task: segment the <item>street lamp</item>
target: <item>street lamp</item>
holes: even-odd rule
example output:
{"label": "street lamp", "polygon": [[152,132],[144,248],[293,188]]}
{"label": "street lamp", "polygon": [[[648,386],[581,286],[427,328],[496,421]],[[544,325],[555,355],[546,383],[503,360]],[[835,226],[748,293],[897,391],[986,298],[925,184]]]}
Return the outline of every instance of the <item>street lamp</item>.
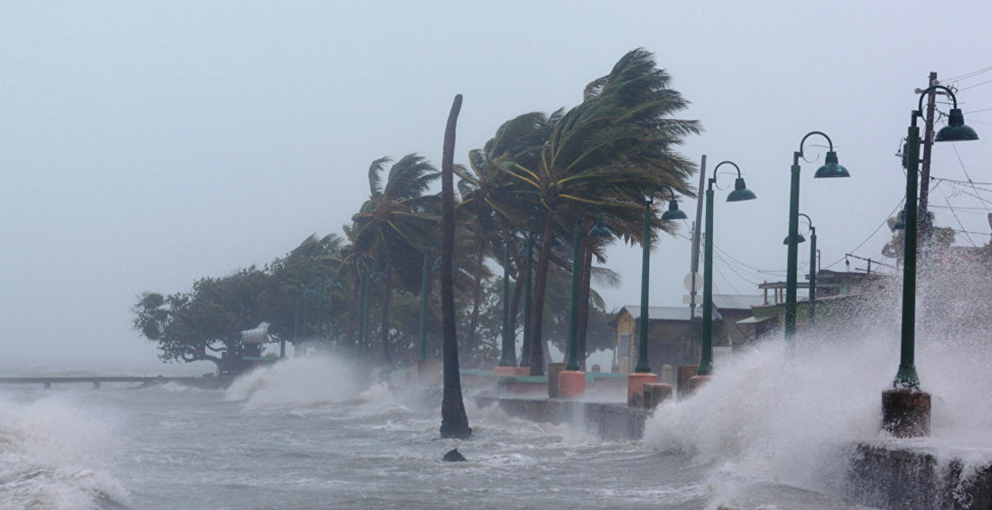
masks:
{"label": "street lamp", "polygon": [[664,188],[668,190],[671,197],[668,208],[660,217],[664,221],[686,219],[686,214],[678,208],[674,191],[669,185],[658,185],[648,193],[643,215],[641,295],[641,307],[638,329],[639,338],[638,349],[638,361],[633,374],[628,375],[628,405],[635,407],[643,407],[644,383],[658,383],[658,375],[651,373],[649,361],[648,345],[649,321],[649,300],[648,295],[650,264],[651,232],[650,223],[654,201],[654,194]]}
{"label": "street lamp", "polygon": [[794,158],[791,170],[791,182],[789,219],[787,269],[785,318],[785,339],[791,339],[795,333],[795,328],[797,307],[796,303],[798,260],[798,235],[800,158],[804,156],[803,148],[806,141],[811,135],[820,135],[827,140],[829,147],[825,160],[825,164],[816,171],[814,178],[850,177],[848,170],[839,164],[837,155],[833,148],[831,139],[825,134],[819,131],[813,131],[808,133],[802,138],[799,151],[794,152]]}
{"label": "street lamp", "polygon": [[709,376],[712,372],[712,317],[713,247],[714,241],[713,228],[714,192],[713,188],[719,176],[718,169],[725,164],[733,166],[737,171],[737,177],[735,181],[735,189],[727,197],[727,202],[736,202],[756,199],[756,195],[747,188],[738,165],[730,161],[723,161],[714,168],[713,177],[709,179],[706,194],[706,204],[704,260],[703,291],[703,330],[700,361],[697,371],[697,376]]}
{"label": "street lamp", "polygon": [[911,112],[911,124],[908,130],[907,143],[906,202],[903,223],[905,229],[904,242],[904,272],[900,363],[893,385],[894,389],[883,392],[883,427],[899,437],[920,436],[929,435],[930,395],[919,390],[920,384],[915,367],[915,333],[918,214],[919,130],[916,119],[923,117],[922,104],[924,96],[938,89],[944,90],[952,100],[954,107],[950,110],[948,124],[935,135],[935,142],[978,140],[975,130],[964,124],[963,114],[958,107],[954,93],[946,86],[934,85],[921,92],[917,109]]}
{"label": "street lamp", "polygon": [[604,215],[596,205],[588,205],[581,210],[577,217],[573,234],[573,254],[570,335],[568,349],[569,353],[565,371],[559,374],[559,390],[562,397],[568,397],[579,396],[584,392],[585,374],[581,372],[578,357],[578,316],[579,306],[578,306],[581,271],[581,260],[582,222],[585,212],[589,209],[595,209],[599,214],[596,225],[587,234],[591,237],[611,237],[612,233],[605,225]]}
{"label": "street lamp", "polygon": [[525,258],[525,279],[524,298],[523,321],[523,341],[520,360],[518,366],[529,370],[525,373],[529,374],[530,358],[531,324],[532,290],[532,268],[533,232],[528,232],[522,254]]}
{"label": "street lamp", "polygon": [[[805,217],[809,224],[810,232],[810,266],[808,309],[808,326],[812,328],[815,324],[816,269],[816,255],[817,251],[816,244],[816,232],[811,220],[808,215],[800,212],[799,216]],[[805,242],[805,238],[800,234],[797,233],[797,244]],[[785,237],[783,244],[789,245],[789,237]]]}
{"label": "street lamp", "polygon": [[361,277],[360,302],[360,312],[359,316],[360,324],[359,328],[360,334],[360,340],[359,351],[362,356],[367,357],[369,349],[369,308],[370,280],[380,281],[385,275],[377,268],[372,271],[363,271]]}
{"label": "street lamp", "polygon": [[648,319],[649,301],[648,295],[650,264],[651,233],[650,222],[654,200],[654,194],[662,189],[667,189],[671,196],[668,209],[660,216],[663,221],[687,219],[687,215],[679,209],[675,196],[674,190],[668,185],[659,185],[651,190],[647,197],[643,216],[641,293],[639,329],[638,358],[634,373],[651,373],[648,356],[648,333],[649,323]]}
{"label": "street lamp", "polygon": [[[503,267],[504,271],[503,278],[502,300],[503,310],[502,337],[501,356],[498,366],[512,368],[514,363],[513,357],[515,344],[511,329],[510,310],[510,286],[509,282],[510,278],[510,255],[509,246],[511,239],[507,239],[504,243],[503,250]],[[509,369],[508,373],[514,372]]]}

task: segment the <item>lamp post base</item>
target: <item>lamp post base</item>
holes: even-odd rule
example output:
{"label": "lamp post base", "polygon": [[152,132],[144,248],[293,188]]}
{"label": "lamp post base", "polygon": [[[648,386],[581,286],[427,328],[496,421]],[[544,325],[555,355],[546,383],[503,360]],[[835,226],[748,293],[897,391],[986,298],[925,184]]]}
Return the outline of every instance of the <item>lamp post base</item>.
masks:
{"label": "lamp post base", "polygon": [[659,379],[658,375],[651,373],[635,373],[628,375],[628,407],[644,407],[644,384],[649,383],[657,383]]}
{"label": "lamp post base", "polygon": [[517,368],[510,366],[498,366],[493,368],[493,375],[500,377],[504,377],[515,376]]}
{"label": "lamp post base", "polygon": [[697,375],[689,378],[688,391],[688,395],[694,394],[697,390],[709,381],[712,376],[708,375]]}
{"label": "lamp post base", "polygon": [[882,399],[883,429],[900,438],[919,437],[929,436],[930,431],[931,397],[928,393],[916,390],[898,389],[883,391]]}
{"label": "lamp post base", "polygon": [[585,392],[586,380],[585,373],[580,371],[566,371],[561,372],[558,377],[559,395],[560,398],[578,398],[583,396]]}

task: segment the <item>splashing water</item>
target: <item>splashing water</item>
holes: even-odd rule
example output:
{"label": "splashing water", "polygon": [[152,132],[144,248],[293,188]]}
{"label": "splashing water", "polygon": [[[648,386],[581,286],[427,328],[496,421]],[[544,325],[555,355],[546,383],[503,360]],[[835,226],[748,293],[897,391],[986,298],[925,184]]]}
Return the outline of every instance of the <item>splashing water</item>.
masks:
{"label": "splashing water", "polygon": [[340,359],[327,356],[309,356],[280,361],[272,366],[259,368],[235,380],[225,393],[225,399],[231,401],[247,401],[247,408],[307,405],[325,403],[337,403],[356,397],[361,387],[356,381],[356,375],[351,365]]}
{"label": "splashing water", "polygon": [[127,499],[127,492],[116,478],[110,474],[110,462],[116,455],[117,447],[111,427],[106,423],[90,416],[70,402],[58,397],[48,397],[26,404],[10,400],[0,394],[0,500],[0,509],[45,509],[50,508],[87,509]]}
{"label": "splashing water", "polygon": [[935,455],[942,463],[958,457],[970,468],[992,462],[992,441],[988,433],[992,425],[992,374],[987,369],[987,360],[992,359],[992,344],[985,335],[992,323],[975,297],[986,294],[985,288],[975,291],[976,282],[942,277],[938,271],[921,285],[916,347],[916,364],[923,389],[933,396],[930,438],[896,439],[881,431],[881,392],[891,387],[899,363],[901,282],[896,279],[842,318],[844,326],[799,334],[791,343],[781,339],[765,340],[716,369],[714,377],[691,398],[660,407],[646,426],[645,442],[661,451],[677,450],[693,454],[694,461],[709,468],[709,482],[720,492],[733,492],[737,487],[758,482],[776,482],[833,494],[842,494],[852,452],[859,442],[909,447]]}

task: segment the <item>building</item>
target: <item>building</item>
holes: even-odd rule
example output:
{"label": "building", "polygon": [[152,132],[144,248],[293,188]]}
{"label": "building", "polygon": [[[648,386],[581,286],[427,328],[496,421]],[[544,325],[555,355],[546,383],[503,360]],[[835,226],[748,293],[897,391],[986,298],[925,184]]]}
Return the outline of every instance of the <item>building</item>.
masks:
{"label": "building", "polygon": [[[702,307],[695,308],[694,320],[690,321],[690,308],[686,306],[674,307],[648,307],[648,343],[649,363],[653,370],[659,370],[664,365],[697,364],[700,353]],[[731,345],[747,340],[747,329],[738,326],[737,322],[752,316],[751,307],[762,304],[763,296],[714,295],[713,332],[713,345]],[[618,311],[612,323],[615,327],[614,372],[632,373],[638,361],[638,350],[640,306],[626,305]]]}

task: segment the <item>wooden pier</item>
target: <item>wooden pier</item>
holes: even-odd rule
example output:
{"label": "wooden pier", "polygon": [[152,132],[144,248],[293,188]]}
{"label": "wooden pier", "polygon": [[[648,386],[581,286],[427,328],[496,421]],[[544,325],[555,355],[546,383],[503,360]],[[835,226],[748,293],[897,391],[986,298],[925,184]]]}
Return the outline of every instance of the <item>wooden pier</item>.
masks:
{"label": "wooden pier", "polygon": [[231,382],[231,378],[221,378],[209,376],[193,377],[136,376],[35,376],[31,377],[0,377],[0,384],[33,384],[42,385],[49,390],[53,384],[91,384],[94,389],[99,389],[102,383],[133,383],[148,386],[170,383],[174,383],[206,389],[217,389],[226,387]]}

